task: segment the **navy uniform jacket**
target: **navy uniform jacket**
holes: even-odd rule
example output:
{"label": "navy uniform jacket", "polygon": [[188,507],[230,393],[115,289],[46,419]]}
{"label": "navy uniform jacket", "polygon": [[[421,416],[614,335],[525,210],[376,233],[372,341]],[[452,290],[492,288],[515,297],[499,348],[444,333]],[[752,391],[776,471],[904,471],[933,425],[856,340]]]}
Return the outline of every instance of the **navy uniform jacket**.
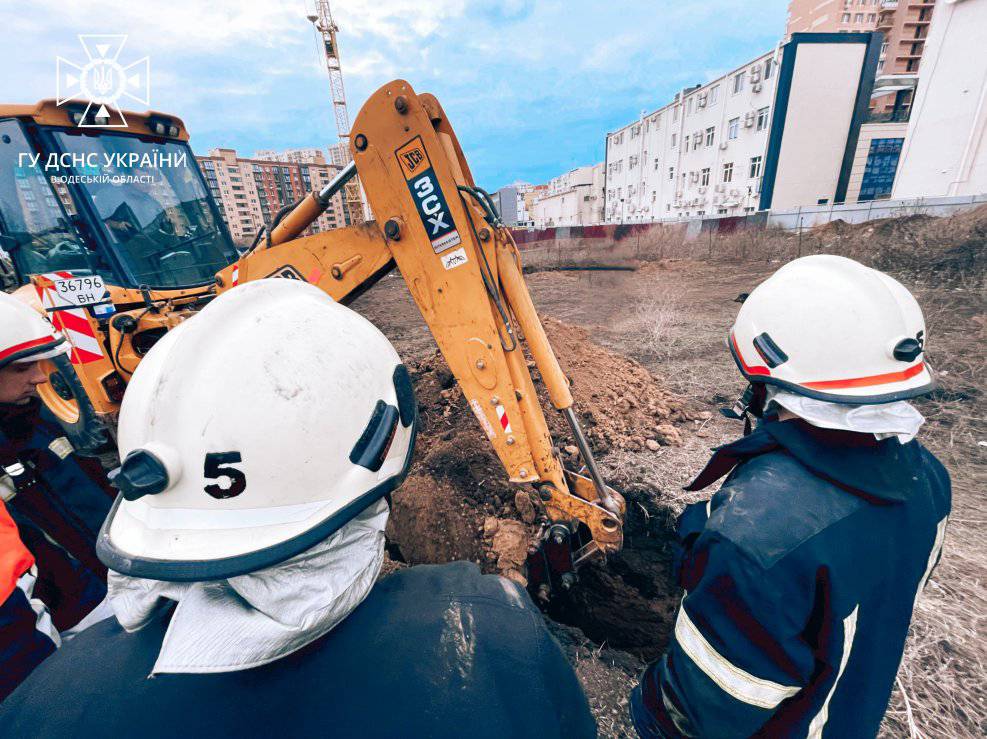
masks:
{"label": "navy uniform jacket", "polygon": [[200,737],[476,737],[594,738],[595,724],[578,680],[525,591],[503,578],[482,575],[474,564],[461,562],[439,566],[419,566],[395,573],[376,584],[367,599],[337,627],[311,645],[273,663],[248,670],[215,674],[161,674],[148,679],[167,627],[166,616],[137,632],[127,635],[112,618],[83,631],[48,660],[0,707],[0,736],[5,737]]}
{"label": "navy uniform jacket", "polygon": [[[60,645],[59,633],[76,625],[105,598],[105,569],[95,555],[95,540],[114,498],[98,460],[77,456],[54,418],[35,400],[23,406],[0,406],[0,490],[5,498],[1,524],[6,537],[4,557],[12,549],[26,548],[29,557],[0,568],[0,624],[0,701],[38,664]],[[26,561],[34,560],[29,572],[23,568]]]}
{"label": "navy uniform jacket", "polygon": [[720,449],[689,489],[701,489],[733,470],[709,503],[689,507],[680,519],[679,535],[684,548],[679,577],[685,593],[667,655],[646,670],[631,699],[631,714],[641,737],[875,737],[885,711],[902,654],[914,605],[940,556],[950,504],[950,482],[942,465],[915,440],[902,446],[896,438],[878,442],[870,435],[820,429],[796,420],[764,422],[755,433]]}

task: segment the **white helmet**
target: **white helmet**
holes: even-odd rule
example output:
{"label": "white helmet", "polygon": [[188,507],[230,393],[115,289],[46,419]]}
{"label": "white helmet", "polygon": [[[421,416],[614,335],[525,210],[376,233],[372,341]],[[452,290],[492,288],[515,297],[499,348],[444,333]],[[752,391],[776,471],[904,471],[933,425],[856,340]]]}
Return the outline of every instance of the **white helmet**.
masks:
{"label": "white helmet", "polygon": [[13,362],[33,362],[67,352],[70,347],[61,333],[56,330],[47,318],[13,295],[0,292],[0,369]]}
{"label": "white helmet", "polygon": [[407,474],[414,446],[417,410],[409,375],[388,339],[366,319],[338,304],[314,286],[290,279],[267,279],[248,283],[222,294],[196,316],[167,334],[146,356],[133,375],[121,407],[118,439],[122,464],[112,481],[121,491],[103,527],[96,547],[100,559],[111,569],[127,575],[170,581],[195,581],[227,578],[269,567],[296,555],[331,535],[362,511],[397,487]]}
{"label": "white helmet", "polygon": [[846,258],[827,254],[799,258],[785,265],[753,291],[743,303],[729,337],[729,347],[741,371],[750,382],[780,386],[801,395],[837,403],[878,404],[907,399],[929,392],[934,386],[933,374],[924,359],[925,325],[921,309],[907,289],[891,277]]}

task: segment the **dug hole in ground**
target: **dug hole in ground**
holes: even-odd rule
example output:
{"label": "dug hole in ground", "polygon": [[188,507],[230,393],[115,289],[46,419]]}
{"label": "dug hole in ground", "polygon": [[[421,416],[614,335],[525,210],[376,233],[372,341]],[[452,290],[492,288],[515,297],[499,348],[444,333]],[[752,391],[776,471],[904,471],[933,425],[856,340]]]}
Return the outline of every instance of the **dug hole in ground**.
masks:
{"label": "dug hole in ground", "polygon": [[[603,737],[634,736],[625,702],[645,662],[664,651],[681,595],[672,581],[670,536],[675,517],[687,503],[706,499],[717,486],[689,495],[681,490],[708,460],[711,448],[741,436],[742,424],[722,418],[716,409],[731,405],[744,386],[723,341],[739,307],[736,300],[797,254],[838,252],[890,272],[915,293],[926,315],[930,364],[939,372],[940,390],[915,403],[928,420],[919,437],[944,463],[952,476],[954,502],[942,560],[918,604],[881,737],[979,737],[987,734],[987,700],[984,696],[987,559],[982,502],[987,476],[987,413],[983,404],[987,331],[983,270],[987,259],[987,208],[946,219],[908,217],[858,225],[835,224],[800,235],[771,232],[743,233],[715,242],[661,248],[675,260],[645,253],[634,271],[544,271],[527,275],[528,285],[564,370],[573,382],[574,405],[607,481],[626,496],[625,547],[620,554],[581,569],[578,588],[550,609],[545,618],[580,677]],[[393,342],[414,376],[422,426],[411,476],[396,493],[388,532],[389,570],[411,564],[465,559],[479,563],[483,570],[518,579],[535,524],[479,428],[400,278],[392,275],[352,306],[377,324]],[[574,461],[569,431],[544,397],[542,405],[561,453]]]}

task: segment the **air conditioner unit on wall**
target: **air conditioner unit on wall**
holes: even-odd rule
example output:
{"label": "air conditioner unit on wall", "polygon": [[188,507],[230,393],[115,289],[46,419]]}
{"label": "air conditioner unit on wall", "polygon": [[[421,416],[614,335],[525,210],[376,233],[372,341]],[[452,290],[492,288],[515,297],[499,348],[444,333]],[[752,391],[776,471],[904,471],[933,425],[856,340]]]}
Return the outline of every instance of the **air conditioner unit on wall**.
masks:
{"label": "air conditioner unit on wall", "polygon": [[708,97],[707,93],[701,93],[698,97],[698,107],[702,108],[706,107],[707,103]]}
{"label": "air conditioner unit on wall", "polygon": [[757,83],[761,81],[761,66],[757,66],[750,69],[750,81],[753,83]]}
{"label": "air conditioner unit on wall", "polygon": [[726,150],[728,147],[728,142],[724,140],[720,142],[719,147],[722,150]]}
{"label": "air conditioner unit on wall", "polygon": [[701,186],[698,190],[699,193],[701,194],[705,194],[707,190],[707,187],[703,186]]}
{"label": "air conditioner unit on wall", "polygon": [[753,127],[755,120],[755,113],[752,111],[750,111],[745,114],[744,123],[744,127]]}
{"label": "air conditioner unit on wall", "polygon": [[762,89],[762,85],[759,81],[758,83],[754,83],[752,86],[752,91],[755,93],[759,93]]}
{"label": "air conditioner unit on wall", "polygon": [[716,192],[720,192],[721,193],[725,191],[725,185],[723,184],[716,184],[714,188]]}

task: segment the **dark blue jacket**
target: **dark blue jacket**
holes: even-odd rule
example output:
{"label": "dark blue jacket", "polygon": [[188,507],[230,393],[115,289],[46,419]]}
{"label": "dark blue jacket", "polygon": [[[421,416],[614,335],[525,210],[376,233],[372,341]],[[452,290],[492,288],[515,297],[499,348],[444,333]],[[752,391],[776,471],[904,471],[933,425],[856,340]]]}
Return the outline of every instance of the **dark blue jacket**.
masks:
{"label": "dark blue jacket", "polygon": [[[35,564],[34,573],[24,578],[31,583],[27,592],[23,582],[16,588],[2,588],[10,594],[0,603],[0,701],[58,645],[58,632],[74,626],[106,597],[105,568],[95,556],[95,540],[114,498],[98,460],[79,457],[72,449],[61,428],[36,399],[25,406],[0,406],[0,476],[4,477],[4,497],[14,493],[5,503],[6,513],[15,523],[20,543],[32,554]],[[26,574],[12,570],[5,573],[6,580]]]}
{"label": "dark blue jacket", "polygon": [[127,635],[112,618],[81,633],[41,666],[0,708],[0,737],[188,737],[408,737],[523,737],[576,739],[596,736],[595,724],[577,678],[524,590],[503,578],[481,575],[476,565],[462,562],[439,566],[418,566],[394,574],[375,585],[367,599],[335,629],[309,646],[271,664],[249,670],[215,674],[162,674],[148,679],[166,631],[168,617],[159,618],[140,631]]}
{"label": "dark blue jacket", "polygon": [[689,489],[701,489],[733,470],[709,503],[689,507],[680,519],[679,535],[684,548],[679,579],[686,592],[667,654],[646,670],[631,699],[631,715],[641,737],[875,737],[886,708],[903,651],[914,604],[940,556],[950,504],[950,482],[942,465],[917,442],[877,441],[869,435],[819,429],[796,420],[764,423],[755,433],[720,449]]}

